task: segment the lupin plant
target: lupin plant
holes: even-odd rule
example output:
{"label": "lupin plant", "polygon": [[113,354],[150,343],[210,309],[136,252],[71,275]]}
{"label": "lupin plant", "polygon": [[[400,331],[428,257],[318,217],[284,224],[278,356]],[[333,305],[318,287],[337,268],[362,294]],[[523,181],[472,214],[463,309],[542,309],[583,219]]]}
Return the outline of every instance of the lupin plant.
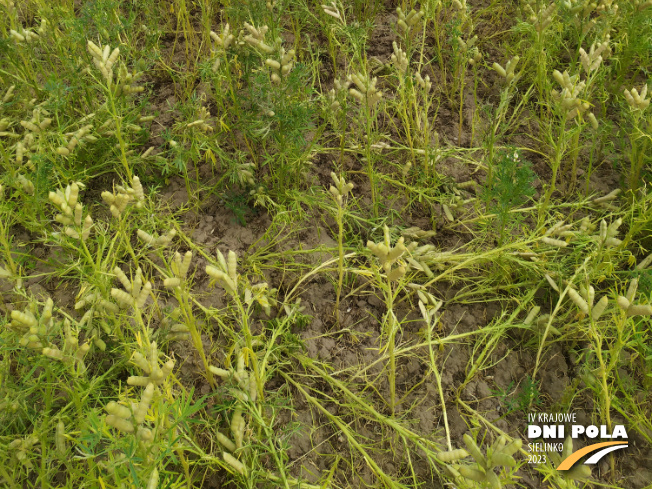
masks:
{"label": "lupin plant", "polygon": [[492,67],[504,80],[507,85],[511,84],[515,77],[516,76],[515,71],[516,66],[520,60],[520,56],[513,56],[507,63],[504,68],[500,64],[496,62],[493,63]]}
{"label": "lupin plant", "polygon": [[400,261],[402,257],[416,248],[417,243],[413,242],[406,246],[404,237],[399,238],[395,245],[391,245],[389,228],[385,225],[383,243],[367,242],[367,248],[378,258],[380,266],[373,271],[376,279],[376,286],[383,292],[386,310],[382,328],[385,341],[383,349],[387,349],[389,359],[388,376],[390,395],[390,410],[394,415],[396,407],[396,367],[395,346],[396,336],[400,328],[400,324],[394,312],[394,301],[397,294],[401,289],[400,281],[406,273],[407,269],[405,264]]}
{"label": "lupin plant", "polygon": [[124,65],[120,63],[117,77],[114,76],[114,68],[119,59],[120,51],[117,47],[112,50],[108,44],[102,49],[89,40],[88,43],[88,50],[92,57],[94,66],[99,70],[110,91],[115,93],[115,97],[143,92],[144,87],[135,85],[136,81],[143,76],[143,72],[129,73]]}
{"label": "lupin plant", "polygon": [[[255,341],[251,330],[250,319],[254,302],[261,306],[268,316],[271,312],[271,307],[276,304],[272,294],[274,290],[269,290],[266,282],[251,285],[247,279],[238,274],[237,256],[235,252],[229,251],[227,260],[218,248],[217,253],[218,263],[214,265],[207,265],[205,269],[210,278],[219,283],[236,306],[238,317],[244,339],[244,346],[252,353]],[[263,398],[263,386],[258,371],[254,369],[259,397]]]}
{"label": "lupin plant", "polygon": [[644,134],[652,128],[652,117],[648,108],[650,103],[650,99],[647,95],[648,89],[645,83],[639,93],[636,88],[628,89],[624,89],[624,96],[629,108],[629,112],[630,128],[627,135],[630,143],[629,155],[630,164],[629,179],[630,200],[636,199],[641,182],[641,176],[645,163],[645,158],[648,152],[649,144],[649,138]]}
{"label": "lupin plant", "polygon": [[135,200],[135,207],[139,209],[144,207],[145,201],[144,190],[138,177],[134,176],[132,180],[132,187],[125,187],[121,185],[116,185],[114,193],[106,191],[102,192],[101,198],[110,206],[110,211],[114,218],[119,219],[125,211],[130,201]]}
{"label": "lupin plant", "polygon": [[377,105],[382,99],[383,93],[376,88],[377,81],[377,77],[372,77],[363,73],[360,72],[347,75],[347,80],[349,84],[355,86],[348,89],[349,94],[362,105],[361,118],[360,126],[365,130],[363,136],[366,140],[365,151],[366,172],[371,186],[371,194],[372,206],[374,215],[377,215],[378,209],[378,200],[372,150],[373,142],[371,138],[377,114]]}
{"label": "lupin plant", "polygon": [[336,295],[335,314],[336,320],[339,325],[340,319],[340,312],[339,308],[344,276],[344,244],[343,240],[344,228],[344,214],[346,207],[346,200],[348,195],[355,186],[351,183],[347,183],[344,177],[339,177],[333,172],[331,172],[331,178],[336,186],[331,185],[329,191],[335,200],[337,206],[336,213],[336,219],[338,227],[338,282]]}
{"label": "lupin plant", "polygon": [[265,64],[271,69],[271,81],[276,84],[280,84],[285,77],[290,73],[294,64],[295,52],[292,48],[287,53],[282,46],[279,53],[280,61],[270,58],[266,58]]}
{"label": "lupin plant", "polygon": [[[447,464],[447,469],[456,480],[462,479],[466,483],[471,483],[469,487],[489,487],[493,489],[499,489],[503,486],[500,479],[494,470],[501,467],[512,469],[517,465],[513,455],[520,450],[522,443],[520,438],[508,443],[505,437],[501,435],[487,450],[485,455],[480,449],[475,441],[469,434],[465,434],[463,439],[467,448],[454,450],[446,452],[441,452],[437,455],[440,460]],[[475,464],[465,465],[455,463],[470,455],[475,459]]]}
{"label": "lupin plant", "polygon": [[193,306],[191,294],[191,287],[192,283],[188,275],[193,256],[192,251],[188,251],[182,256],[179,252],[175,252],[173,257],[169,264],[170,273],[165,278],[163,284],[167,289],[172,290],[180,306],[175,310],[176,315],[175,320],[183,322],[172,325],[172,330],[173,334],[180,334],[189,333],[194,346],[201,358],[209,381],[211,385],[215,385],[203,344],[201,334],[199,330],[196,318],[193,312]]}
{"label": "lupin plant", "polygon": [[113,272],[120,282],[124,290],[117,288],[111,288],[111,295],[116,301],[121,308],[133,308],[139,311],[143,309],[148,298],[152,291],[152,285],[150,281],[143,282],[142,268],[138,267],[132,281],[119,267],[116,267]]}
{"label": "lupin plant", "polygon": [[85,241],[89,238],[93,224],[93,220],[89,213],[83,219],[83,209],[82,205],[78,200],[79,190],[85,186],[79,182],[74,182],[67,186],[64,192],[60,190],[49,193],[49,199],[62,213],[55,216],[55,220],[64,226],[64,234],[74,239]]}
{"label": "lupin plant", "polygon": [[53,316],[53,303],[52,299],[48,299],[45,304],[37,320],[38,309],[35,303],[31,302],[29,307],[23,311],[15,310],[11,312],[11,323],[7,326],[13,331],[22,335],[19,341],[19,345],[32,349],[41,350],[50,343],[48,338],[52,335],[55,328]]}

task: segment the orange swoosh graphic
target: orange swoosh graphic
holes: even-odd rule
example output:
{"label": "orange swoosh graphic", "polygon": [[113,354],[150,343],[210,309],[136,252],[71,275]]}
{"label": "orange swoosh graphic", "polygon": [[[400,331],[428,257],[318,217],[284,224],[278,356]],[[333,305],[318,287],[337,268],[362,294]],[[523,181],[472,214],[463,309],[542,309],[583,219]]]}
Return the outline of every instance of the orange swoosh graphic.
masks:
{"label": "orange swoosh graphic", "polygon": [[615,442],[604,442],[590,445],[583,448],[575,452],[565,459],[557,468],[557,470],[568,470],[581,458],[586,455],[590,453],[609,446],[618,445],[627,445],[627,441],[619,441]]}

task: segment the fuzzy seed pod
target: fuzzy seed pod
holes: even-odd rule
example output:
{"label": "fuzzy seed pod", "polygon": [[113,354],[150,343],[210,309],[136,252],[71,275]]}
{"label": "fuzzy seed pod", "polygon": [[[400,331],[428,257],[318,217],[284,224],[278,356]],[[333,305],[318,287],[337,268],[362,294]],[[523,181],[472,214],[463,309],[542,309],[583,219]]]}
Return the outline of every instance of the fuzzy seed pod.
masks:
{"label": "fuzzy seed pod", "polygon": [[463,438],[465,444],[467,448],[468,453],[477,461],[475,462],[481,463],[484,461],[484,457],[482,453],[478,447],[475,441],[466,433]]}
{"label": "fuzzy seed pod", "polygon": [[652,306],[648,305],[631,305],[626,309],[627,316],[644,315],[652,315]]}
{"label": "fuzzy seed pod", "polygon": [[143,308],[148,297],[152,289],[152,285],[150,281],[146,282],[135,301],[135,306],[139,309]]}
{"label": "fuzzy seed pod", "polygon": [[138,424],[142,424],[145,418],[151,402],[153,398],[154,390],[154,383],[149,383],[142,394],[140,402],[134,414],[134,418]]}
{"label": "fuzzy seed pod", "polygon": [[501,451],[504,454],[511,456],[515,453],[521,448],[522,444],[522,440],[518,439],[516,439],[504,447]]}
{"label": "fuzzy seed pod", "polygon": [[114,401],[110,401],[105,407],[106,411],[110,414],[123,419],[130,419],[132,414],[131,410],[127,407],[119,404]]}
{"label": "fuzzy seed pod", "polygon": [[42,353],[43,355],[48,357],[52,359],[62,361],[64,356],[62,352],[57,348],[55,347],[50,347],[52,348],[45,347],[47,348],[43,348]]}
{"label": "fuzzy seed pod", "polygon": [[79,203],[75,205],[74,210],[74,219],[75,225],[80,226],[81,226],[82,222],[82,207]]}
{"label": "fuzzy seed pod", "polygon": [[216,435],[217,441],[221,444],[227,449],[232,452],[235,452],[236,448],[235,444],[226,436],[223,434],[217,431]]}
{"label": "fuzzy seed pod", "polygon": [[636,294],[639,280],[637,276],[636,278],[635,278],[631,281],[627,292],[625,297],[626,297],[628,301],[633,302]]}
{"label": "fuzzy seed pod", "polygon": [[179,278],[173,277],[171,278],[166,278],[164,281],[164,286],[167,288],[173,288],[178,287],[181,285],[181,281]]}
{"label": "fuzzy seed pod", "polygon": [[638,264],[635,268],[637,270],[642,270],[647,268],[652,262],[652,254],[650,254]]}
{"label": "fuzzy seed pod", "polygon": [[127,292],[131,292],[132,290],[132,286],[131,282],[124,272],[118,267],[114,267],[114,273],[118,279],[121,283],[123,287]]}
{"label": "fuzzy seed pod", "polygon": [[150,366],[149,364],[143,355],[139,352],[134,352],[132,356],[131,361],[147,374],[150,374],[151,370],[150,371]]}
{"label": "fuzzy seed pod", "polygon": [[617,299],[617,304],[622,310],[627,311],[630,306],[630,301],[626,298],[620,295]]}
{"label": "fuzzy seed pod", "polygon": [[128,307],[134,305],[134,298],[128,293],[120,289],[112,288],[111,291],[111,295],[118,303],[122,307]]}
{"label": "fuzzy seed pod", "polygon": [[155,242],[155,238],[153,236],[146,232],[140,229],[137,230],[137,235],[138,237],[143,243],[147,245],[151,245]]}
{"label": "fuzzy seed pod", "polygon": [[144,191],[142,185],[141,185],[139,177],[135,176],[134,176],[132,180],[132,186],[136,200],[140,201],[144,200]]}
{"label": "fuzzy seed pod", "polygon": [[217,367],[211,366],[209,366],[209,370],[214,374],[222,378],[227,378],[230,376],[230,372],[226,370]]}
{"label": "fuzzy seed pod", "polygon": [[150,379],[149,377],[137,376],[130,376],[127,380],[128,385],[145,387],[146,386],[150,383]]}
{"label": "fuzzy seed pod", "polygon": [[459,472],[462,477],[478,482],[482,483],[487,482],[486,474],[476,469],[466,466],[462,466],[459,468]]}
{"label": "fuzzy seed pod", "polygon": [[508,467],[513,467],[517,464],[513,457],[505,453],[500,452],[492,454],[492,460],[495,464]]}
{"label": "fuzzy seed pod", "polygon": [[547,237],[543,237],[542,239],[541,237],[541,241],[549,245],[557,247],[564,248],[569,245],[568,244],[568,243],[562,240]]}
{"label": "fuzzy seed pod", "polygon": [[569,288],[568,290],[568,294],[571,299],[577,306],[580,310],[586,314],[589,312],[589,307],[587,303],[580,295],[575,289]]}
{"label": "fuzzy seed pod", "polygon": [[112,415],[108,415],[105,419],[107,425],[111,426],[123,432],[130,433],[134,432],[134,427],[128,420]]}
{"label": "fuzzy seed pod", "polygon": [[603,296],[593,307],[591,312],[591,316],[593,320],[598,320],[599,318],[604,312],[608,304],[608,300],[607,296]]}
{"label": "fuzzy seed pod", "polygon": [[244,420],[242,416],[242,412],[241,408],[236,408],[232,417],[230,426],[235,442],[237,449],[241,449],[242,445],[244,428],[245,424]]}
{"label": "fuzzy seed pod", "polygon": [[192,258],[192,253],[191,251],[187,251],[184,256],[180,266],[179,267],[179,277],[184,278],[185,278],[188,272]]}
{"label": "fuzzy seed pod", "polygon": [[85,240],[90,236],[91,228],[92,230],[93,221],[90,215],[91,214],[87,215],[84,221],[83,226],[82,239]]}
{"label": "fuzzy seed pod", "polygon": [[143,427],[142,426],[138,428],[136,436],[142,442],[148,444],[152,442],[154,437],[152,432],[149,428]]}
{"label": "fuzzy seed pod", "polygon": [[403,277],[405,275],[406,271],[405,267],[401,265],[387,273],[387,279],[390,281],[396,281]]}
{"label": "fuzzy seed pod", "polygon": [[55,439],[55,445],[57,453],[61,456],[64,456],[67,450],[65,436],[65,424],[60,420],[57,424],[56,428]]}
{"label": "fuzzy seed pod", "polygon": [[545,274],[545,277],[551,287],[557,292],[559,292],[559,289],[557,285],[550,275],[549,274]]}
{"label": "fuzzy seed pod", "polygon": [[452,451],[442,452],[437,453],[437,458],[441,461],[445,463],[449,463],[454,462],[460,460],[469,456],[469,454],[466,450],[462,449],[457,449]]}
{"label": "fuzzy seed pod", "polygon": [[228,464],[235,470],[242,475],[246,475],[246,470],[245,466],[234,457],[227,452],[223,452],[223,457],[224,461]]}
{"label": "fuzzy seed pod", "polygon": [[536,307],[533,307],[524,321],[525,326],[526,325],[530,325],[534,319],[539,313],[540,311],[540,307],[538,306],[534,306]]}
{"label": "fuzzy seed pod", "polygon": [[27,311],[23,312],[15,310],[11,312],[12,323],[17,323],[27,328],[35,327],[39,324],[36,319],[31,312]]}
{"label": "fuzzy seed pod", "polygon": [[442,207],[444,214],[448,221],[453,222],[455,219],[448,205],[444,204],[443,203]]}
{"label": "fuzzy seed pod", "polygon": [[159,480],[159,474],[157,468],[155,467],[150,476],[147,484],[147,488],[145,489],[157,489],[158,484]]}
{"label": "fuzzy seed pod", "polygon": [[106,300],[102,299],[99,304],[100,308],[106,312],[116,313],[117,314],[119,312],[119,308],[114,304]]}

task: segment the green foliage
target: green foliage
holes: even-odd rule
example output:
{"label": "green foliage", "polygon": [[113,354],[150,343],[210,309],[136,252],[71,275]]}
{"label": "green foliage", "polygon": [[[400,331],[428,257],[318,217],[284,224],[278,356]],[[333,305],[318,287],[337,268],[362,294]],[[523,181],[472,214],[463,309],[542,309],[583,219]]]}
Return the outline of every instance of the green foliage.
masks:
{"label": "green foliage", "polygon": [[536,193],[533,184],[536,176],[531,167],[531,162],[521,159],[520,152],[516,149],[506,149],[496,156],[493,179],[491,183],[483,188],[481,196],[486,203],[488,212],[496,214],[497,227],[499,232],[498,244],[502,245],[507,235],[517,228],[524,218],[523,214],[513,212]]}

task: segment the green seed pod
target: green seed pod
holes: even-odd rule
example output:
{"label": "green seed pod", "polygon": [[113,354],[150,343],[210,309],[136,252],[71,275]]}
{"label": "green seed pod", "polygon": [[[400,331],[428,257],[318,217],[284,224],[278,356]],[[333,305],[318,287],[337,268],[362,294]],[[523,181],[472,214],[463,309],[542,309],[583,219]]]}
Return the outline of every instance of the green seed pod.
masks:
{"label": "green seed pod", "polygon": [[627,309],[627,316],[644,315],[652,315],[652,306],[648,305],[630,305]]}
{"label": "green seed pod", "polygon": [[518,439],[515,439],[510,443],[503,448],[500,452],[509,456],[511,456],[515,453],[521,448],[522,444],[522,440]]}
{"label": "green seed pod", "polygon": [[137,433],[137,437],[140,441],[145,443],[148,444],[152,442],[154,437],[152,432],[149,428],[143,427],[142,426],[138,428]]}
{"label": "green seed pod", "polygon": [[485,461],[485,458],[474,440],[466,433],[463,438],[464,442],[467,447],[468,452],[476,461],[479,465]]}
{"label": "green seed pod", "polygon": [[406,271],[405,267],[401,265],[392,270],[388,273],[387,274],[387,279],[390,281],[396,281],[403,277],[405,275]]}
{"label": "green seed pod", "polygon": [[540,307],[538,306],[534,306],[536,307],[533,307],[524,321],[525,326],[526,325],[530,325],[535,318],[539,313],[540,311]]}
{"label": "green seed pod", "polygon": [[447,463],[454,462],[469,456],[469,454],[466,450],[462,449],[458,449],[450,451],[437,453],[437,457],[441,462]]}
{"label": "green seed pod", "polygon": [[53,346],[52,348],[43,348],[42,353],[43,355],[55,360],[59,360],[59,361],[63,360],[64,355],[63,354],[59,349]]}
{"label": "green seed pod", "polygon": [[122,285],[124,289],[128,292],[132,292],[132,286],[131,282],[124,272],[118,267],[114,267],[114,273]]}
{"label": "green seed pod", "polygon": [[167,288],[172,288],[179,287],[181,284],[181,280],[178,278],[175,277],[171,278],[166,278],[164,281],[164,286]]}
{"label": "green seed pod", "polygon": [[147,374],[151,372],[149,363],[145,358],[140,352],[134,352],[131,358],[131,361]]}
{"label": "green seed pod", "polygon": [[152,285],[150,281],[146,282],[136,300],[135,299],[135,304],[138,309],[142,309],[145,305],[145,303],[152,289]]}
{"label": "green seed pod", "polygon": [[234,457],[227,452],[223,452],[223,457],[224,461],[228,464],[235,470],[242,475],[246,475],[246,470],[245,466]]}
{"label": "green seed pod", "polygon": [[112,288],[111,291],[111,295],[118,303],[122,307],[128,307],[134,305],[134,300],[132,296],[128,293],[120,289]]}
{"label": "green seed pod", "polygon": [[617,299],[617,304],[622,310],[627,311],[631,304],[629,300],[623,296],[619,296]]}
{"label": "green seed pod", "polygon": [[137,376],[130,376],[127,380],[128,385],[145,387],[146,386],[150,383],[150,379],[149,377]]}
{"label": "green seed pod", "polygon": [[110,414],[123,419],[130,419],[132,414],[130,409],[127,407],[119,404],[114,401],[110,401],[105,407],[106,411]]}
{"label": "green seed pod", "polygon": [[141,400],[134,414],[134,418],[138,424],[143,423],[153,397],[154,391],[154,383],[149,383],[145,389],[141,396]]}
{"label": "green seed pod", "polygon": [[483,482],[488,482],[486,474],[476,469],[472,468],[468,466],[462,466],[459,468],[459,472],[462,477],[478,482],[485,483]]}
{"label": "green seed pod", "polygon": [[571,299],[576,305],[580,310],[586,314],[589,312],[589,307],[585,300],[580,296],[576,290],[569,288],[568,290],[568,294]]}
{"label": "green seed pod", "polygon": [[513,457],[502,452],[494,453],[491,458],[492,462],[496,465],[511,467],[513,467],[517,464]]}
{"label": "green seed pod", "polygon": [[134,427],[128,420],[118,417],[114,415],[108,415],[105,419],[107,425],[111,426],[123,432],[130,433],[134,432]]}
{"label": "green seed pod", "polygon": [[36,319],[31,312],[27,311],[23,312],[15,310],[11,312],[12,324],[17,325],[28,328],[37,325],[38,323]]}
{"label": "green seed pod", "polygon": [[227,437],[223,434],[219,432],[216,432],[216,437],[219,443],[221,444],[227,449],[232,452],[235,452],[236,448],[235,444]]}
{"label": "green seed pod", "polygon": [[496,474],[492,471],[488,471],[486,474],[486,479],[489,483],[492,489],[501,489],[501,485],[500,480]]}
{"label": "green seed pod", "polygon": [[567,477],[573,480],[578,480],[585,479],[591,476],[591,469],[589,465],[580,464],[575,466],[567,472]]}
{"label": "green seed pod", "polygon": [[137,230],[137,235],[140,240],[147,245],[151,245],[154,243],[155,239],[152,235],[140,229]]}
{"label": "green seed pod", "polygon": [[543,237],[542,239],[541,237],[541,241],[549,245],[561,248],[564,248],[568,246],[568,243],[565,241],[547,237]]}
{"label": "green seed pod", "polygon": [[633,302],[636,294],[639,280],[638,278],[639,277],[635,278],[631,281],[627,292],[626,297],[628,301]]}
{"label": "green seed pod", "polygon": [[62,420],[59,420],[56,427],[55,440],[55,445],[57,453],[61,456],[65,456],[67,450],[65,436],[65,425]]}
{"label": "green seed pod", "polygon": [[607,296],[603,296],[594,306],[592,309],[591,315],[593,320],[597,320],[602,315],[606,308],[608,304],[608,300]]}
{"label": "green seed pod", "polygon": [[147,489],[157,489],[159,478],[159,474],[157,468],[155,467],[152,473],[149,478],[147,486]]}
{"label": "green seed pod", "polygon": [[222,378],[227,378],[230,376],[230,372],[226,370],[217,367],[211,366],[209,366],[209,370],[214,374]]}

